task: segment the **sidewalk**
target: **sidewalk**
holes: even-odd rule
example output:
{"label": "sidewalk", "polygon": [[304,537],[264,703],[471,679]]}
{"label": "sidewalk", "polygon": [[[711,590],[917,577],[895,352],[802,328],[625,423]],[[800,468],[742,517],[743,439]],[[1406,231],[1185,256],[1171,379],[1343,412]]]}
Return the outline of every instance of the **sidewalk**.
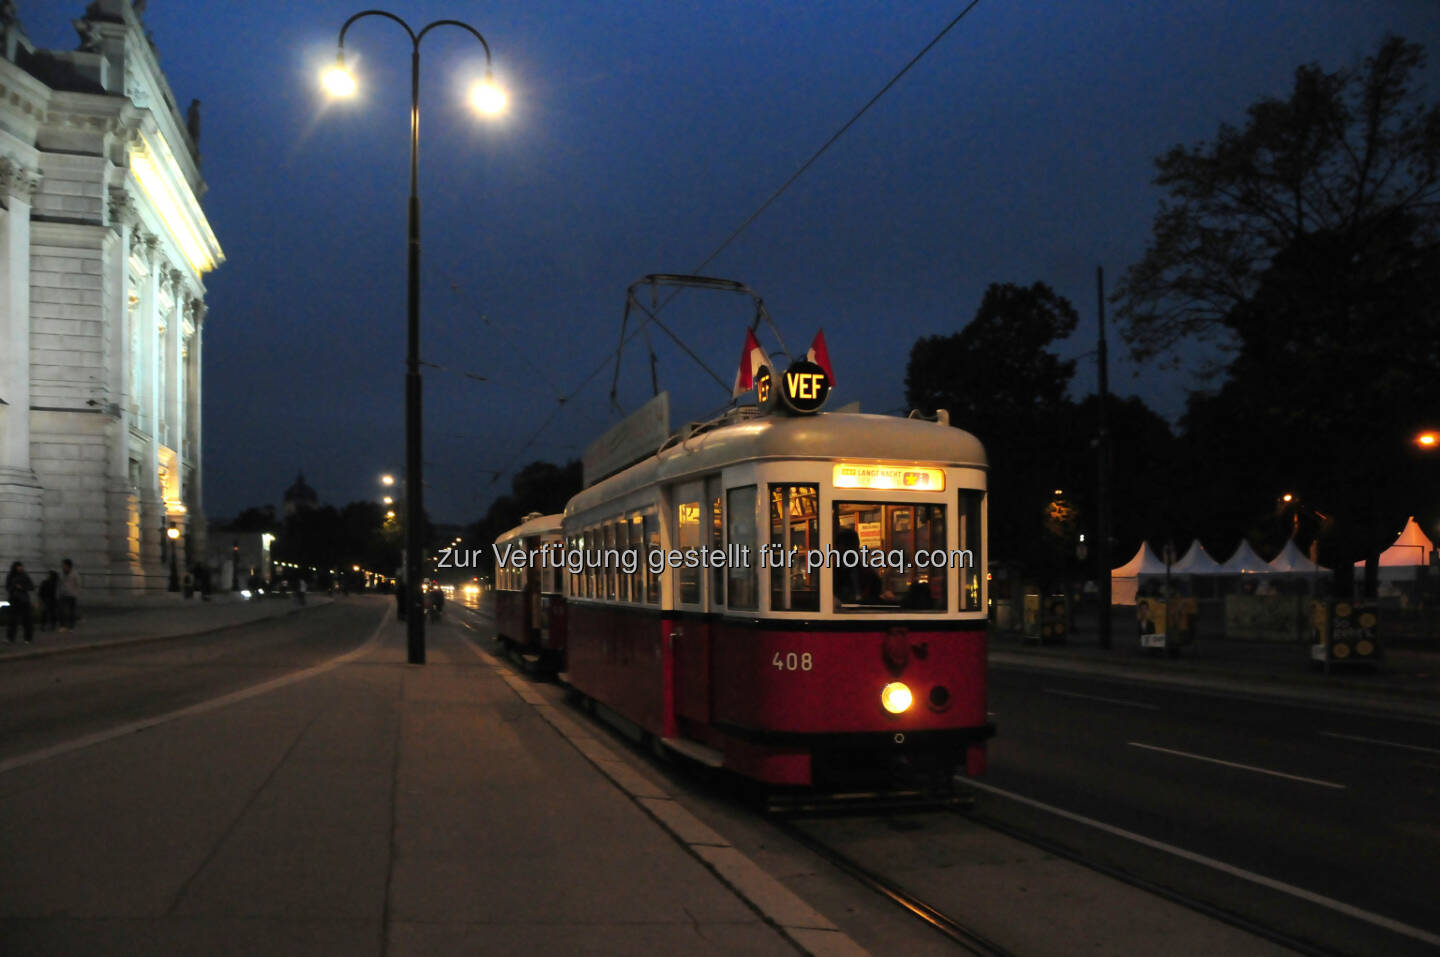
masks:
{"label": "sidewalk", "polygon": [[1109,650],[1100,649],[1096,632],[1072,631],[1065,644],[1030,644],[1014,633],[992,633],[990,648],[991,665],[1064,671],[1173,684],[1286,699],[1440,718],[1440,652],[1415,647],[1387,648],[1378,669],[1355,668],[1324,673],[1311,661],[1309,644],[1248,641],[1203,638],[1183,647],[1176,659],[1154,650],[1140,649],[1137,636],[1117,628]]}
{"label": "sidewalk", "polygon": [[81,748],[22,761],[0,776],[0,846],[6,847],[6,866],[0,869],[0,950],[9,955],[68,953],[342,954],[395,956],[450,953],[775,955],[857,955],[856,945],[562,710],[552,706],[522,679],[476,650],[453,622],[428,628],[426,666],[407,665],[405,632],[388,610],[368,643],[344,657],[271,683],[262,692],[219,699]]}
{"label": "sidewalk", "polygon": [[99,597],[92,603],[82,600],[76,627],[70,630],[41,631],[37,620],[33,644],[24,644],[19,631],[14,645],[0,639],[0,659],[36,657],[80,651],[104,645],[131,644],[210,632],[271,618],[277,618],[329,603],[329,596],[310,595],[305,606],[298,605],[293,598],[271,598],[244,600],[237,597],[219,596],[208,602],[197,597],[187,600],[177,594],[163,593],[128,602],[123,605],[105,605]]}

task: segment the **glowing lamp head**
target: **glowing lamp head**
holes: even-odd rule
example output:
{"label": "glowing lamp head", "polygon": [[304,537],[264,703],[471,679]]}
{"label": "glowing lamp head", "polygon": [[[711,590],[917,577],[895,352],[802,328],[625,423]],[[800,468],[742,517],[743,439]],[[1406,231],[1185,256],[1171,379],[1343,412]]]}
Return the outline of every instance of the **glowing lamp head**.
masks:
{"label": "glowing lamp head", "polygon": [[908,686],[901,682],[893,682],[886,685],[881,692],[881,704],[887,712],[898,715],[903,713],[911,707],[913,700],[912,694]]}
{"label": "glowing lamp head", "polygon": [[1433,431],[1426,431],[1418,434],[1415,439],[1416,444],[1421,447],[1427,449],[1433,449],[1440,445],[1440,433]]}
{"label": "glowing lamp head", "polygon": [[395,485],[395,480],[392,474],[383,474],[380,479],[381,484],[388,487]]}
{"label": "glowing lamp head", "polygon": [[171,525],[166,532],[168,538],[173,541],[179,538],[181,533],[179,529]]}
{"label": "glowing lamp head", "polygon": [[508,95],[504,89],[494,82],[493,77],[487,72],[485,79],[476,83],[471,89],[470,98],[472,106],[482,115],[495,116],[504,113],[508,106]]}
{"label": "glowing lamp head", "polygon": [[1285,493],[1282,497],[1282,501],[1286,503],[1291,503],[1294,499],[1294,495],[1291,493]]}
{"label": "glowing lamp head", "polygon": [[355,94],[357,86],[354,76],[349,70],[344,62],[343,53],[337,53],[337,58],[334,64],[322,73],[322,84],[328,93],[332,96],[343,98],[349,97]]}

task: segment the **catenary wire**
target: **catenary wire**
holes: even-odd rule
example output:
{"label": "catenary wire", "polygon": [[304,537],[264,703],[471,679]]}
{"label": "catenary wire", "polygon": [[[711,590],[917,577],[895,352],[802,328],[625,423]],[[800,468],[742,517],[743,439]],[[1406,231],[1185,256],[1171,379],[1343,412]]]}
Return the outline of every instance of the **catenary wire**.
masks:
{"label": "catenary wire", "polygon": [[[771,206],[837,141],[956,26],[979,4],[980,0],[972,0],[893,76],[777,189],[697,266],[691,272],[698,275]],[[608,353],[576,387],[559,398],[555,409],[544,419],[517,453],[492,480],[492,484],[504,474],[508,474],[515,464],[534,444],[569,401],[575,398],[610,362],[620,350],[646,328],[648,320],[643,319],[613,352]],[[682,290],[677,289],[655,308],[654,313],[662,311]]]}

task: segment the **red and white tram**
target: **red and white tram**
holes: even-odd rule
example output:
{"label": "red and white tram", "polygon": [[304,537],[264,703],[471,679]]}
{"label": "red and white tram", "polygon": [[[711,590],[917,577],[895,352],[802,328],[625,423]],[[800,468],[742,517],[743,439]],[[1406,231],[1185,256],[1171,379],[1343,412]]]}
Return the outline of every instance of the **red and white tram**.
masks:
{"label": "red and white tram", "polygon": [[986,713],[985,452],[976,437],[941,422],[872,415],[832,414],[737,418],[672,441],[657,454],[583,490],[567,504],[563,526],[567,555],[585,555],[585,568],[565,568],[567,681],[580,693],[606,706],[673,749],[763,783],[840,791],[946,786],[959,769],[973,776],[984,771],[986,741],[994,732]]}
{"label": "red and white tram", "polygon": [[561,551],[561,515],[532,513],[518,526],[496,538],[495,596],[496,638],[502,645],[546,670],[558,668],[563,662],[565,653],[565,608],[562,572],[557,560]]}

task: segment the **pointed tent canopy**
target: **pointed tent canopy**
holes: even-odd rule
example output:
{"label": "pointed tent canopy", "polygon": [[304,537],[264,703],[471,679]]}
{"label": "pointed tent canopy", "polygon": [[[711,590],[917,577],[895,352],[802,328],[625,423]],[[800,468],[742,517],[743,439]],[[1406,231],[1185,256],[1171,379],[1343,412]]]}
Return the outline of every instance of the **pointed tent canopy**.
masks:
{"label": "pointed tent canopy", "polygon": [[1260,574],[1269,573],[1274,570],[1262,560],[1246,540],[1242,539],[1234,554],[1220,568],[1218,574]]}
{"label": "pointed tent canopy", "polygon": [[1164,562],[1151,550],[1146,542],[1142,542],[1134,557],[1124,565],[1112,570],[1112,578],[1132,578],[1141,575],[1164,575],[1166,570]]}
{"label": "pointed tent canopy", "polygon": [[[1411,515],[1400,535],[1392,545],[1380,554],[1378,564],[1383,567],[1390,566],[1412,566],[1428,564],[1430,554],[1435,546],[1423,532]],[[1356,568],[1365,566],[1365,560],[1354,562]]]}
{"label": "pointed tent canopy", "polygon": [[1301,552],[1293,539],[1288,539],[1284,548],[1269,564],[1272,571],[1279,573],[1302,573],[1306,574],[1327,573],[1331,570],[1318,565]]}
{"label": "pointed tent canopy", "polygon": [[1112,596],[1111,600],[1113,605],[1135,605],[1139,576],[1165,575],[1165,565],[1149,548],[1147,543],[1142,542],[1134,557],[1124,565],[1112,570],[1111,590]]}
{"label": "pointed tent canopy", "polygon": [[1220,573],[1220,565],[1211,558],[1199,540],[1195,539],[1185,555],[1171,567],[1172,574],[1187,575],[1211,575]]}

